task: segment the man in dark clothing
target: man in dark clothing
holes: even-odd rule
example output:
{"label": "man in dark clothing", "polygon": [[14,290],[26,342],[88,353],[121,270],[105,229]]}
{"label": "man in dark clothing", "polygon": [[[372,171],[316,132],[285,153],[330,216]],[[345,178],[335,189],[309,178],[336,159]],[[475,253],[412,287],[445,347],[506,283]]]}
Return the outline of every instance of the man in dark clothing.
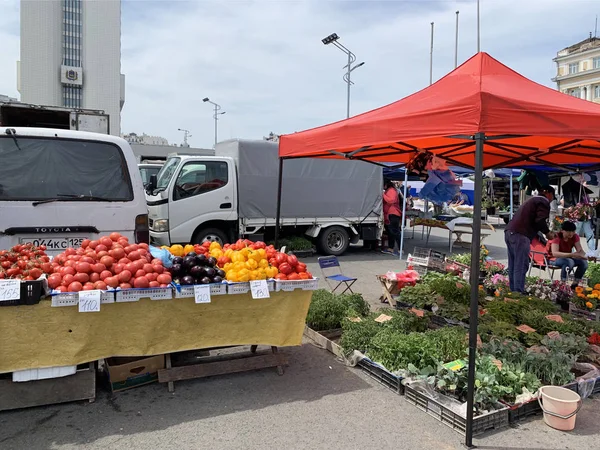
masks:
{"label": "man in dark clothing", "polygon": [[545,234],[548,239],[553,239],[554,235],[549,229],[547,223],[550,212],[550,203],[554,198],[554,189],[550,186],[542,187],[537,196],[532,197],[522,204],[507,226],[505,232],[505,241],[508,251],[508,262],[509,284],[511,291],[525,293],[525,280],[529,264],[529,257],[531,241],[539,232]]}

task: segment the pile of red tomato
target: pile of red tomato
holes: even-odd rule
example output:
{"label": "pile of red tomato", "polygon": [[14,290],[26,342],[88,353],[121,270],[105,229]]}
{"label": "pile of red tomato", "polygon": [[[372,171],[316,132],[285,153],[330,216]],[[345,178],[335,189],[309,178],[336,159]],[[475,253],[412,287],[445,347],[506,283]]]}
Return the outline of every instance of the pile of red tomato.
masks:
{"label": "pile of red tomato", "polygon": [[289,255],[278,251],[274,256],[269,259],[269,264],[277,268],[280,272],[276,275],[276,279],[283,280],[304,280],[313,278],[312,274],[308,272],[306,264],[299,262],[298,258],[294,255]]}
{"label": "pile of red tomato", "polygon": [[45,254],[46,246],[37,247],[32,244],[23,244],[14,246],[9,250],[0,250],[0,279],[11,279],[36,280],[44,273],[51,273],[52,267],[50,263],[50,258]]}
{"label": "pile of red tomato", "polygon": [[60,292],[78,292],[84,290],[103,290],[120,288],[124,289],[137,288],[168,287],[172,280],[170,275],[164,267],[161,260],[153,259],[147,244],[130,244],[127,238],[116,232],[92,241],[85,239],[79,249],[70,248],[53,259],[48,278],[49,287]]}

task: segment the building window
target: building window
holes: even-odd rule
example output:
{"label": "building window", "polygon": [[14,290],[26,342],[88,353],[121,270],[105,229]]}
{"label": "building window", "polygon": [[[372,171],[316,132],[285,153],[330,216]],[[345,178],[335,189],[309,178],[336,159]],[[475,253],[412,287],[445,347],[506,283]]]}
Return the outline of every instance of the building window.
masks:
{"label": "building window", "polygon": [[569,74],[574,74],[578,73],[579,69],[579,63],[572,63],[570,64],[569,65]]}
{"label": "building window", "polygon": [[594,88],[594,98],[600,98],[600,85],[595,85]]}
{"label": "building window", "polygon": [[577,98],[581,98],[581,89],[579,88],[576,88],[568,90],[568,95],[570,95]]}
{"label": "building window", "polygon": [[593,69],[600,69],[600,57],[596,57],[594,58],[593,59]]}

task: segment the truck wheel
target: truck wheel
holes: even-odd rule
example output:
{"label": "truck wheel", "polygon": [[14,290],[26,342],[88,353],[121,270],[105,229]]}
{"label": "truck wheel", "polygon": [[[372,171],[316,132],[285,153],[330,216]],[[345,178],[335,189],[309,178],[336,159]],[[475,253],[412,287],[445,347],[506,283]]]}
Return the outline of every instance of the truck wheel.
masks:
{"label": "truck wheel", "polygon": [[348,232],[345,228],[338,226],[331,226],[321,231],[321,232],[318,238],[318,244],[320,252],[327,255],[340,256],[349,248],[349,236]]}
{"label": "truck wheel", "polygon": [[206,241],[214,242],[218,242],[220,245],[224,245],[227,241],[226,233],[218,229],[214,228],[209,228],[198,231],[194,236],[192,244],[201,244]]}

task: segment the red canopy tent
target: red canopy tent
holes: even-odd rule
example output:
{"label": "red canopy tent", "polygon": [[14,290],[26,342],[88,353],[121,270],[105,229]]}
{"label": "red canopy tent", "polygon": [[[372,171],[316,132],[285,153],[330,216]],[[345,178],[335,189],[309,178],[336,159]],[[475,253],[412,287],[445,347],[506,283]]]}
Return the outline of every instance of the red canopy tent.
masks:
{"label": "red canopy tent", "polygon": [[[484,168],[538,165],[572,168],[600,164],[600,105],[568,96],[527,79],[485,53],[478,53],[459,67],[434,84],[410,96],[391,104],[342,121],[309,130],[280,137],[279,150],[280,161],[276,237],[278,232],[281,200],[282,166],[285,159],[307,157],[363,160],[373,163],[386,162],[407,163],[416,153],[425,151],[445,159],[453,165],[473,168],[475,172],[475,188],[474,211],[481,211],[482,173]],[[466,445],[472,446],[473,405],[478,314],[478,285],[480,246],[471,245],[471,288]],[[476,213],[473,225],[472,242],[480,242],[480,215]]]}
{"label": "red canopy tent", "polygon": [[345,120],[305,131],[281,136],[279,154],[282,158],[305,157],[348,158],[372,161],[406,163],[418,151],[426,150],[449,161],[453,165],[474,167],[475,133],[485,133],[484,168],[492,168],[531,165],[555,165],[568,166],[575,161],[580,164],[592,164],[600,161],[592,150],[600,150],[600,105],[569,96],[531,81],[501,63],[486,53],[478,53],[456,69],[429,87],[396,102]]}

